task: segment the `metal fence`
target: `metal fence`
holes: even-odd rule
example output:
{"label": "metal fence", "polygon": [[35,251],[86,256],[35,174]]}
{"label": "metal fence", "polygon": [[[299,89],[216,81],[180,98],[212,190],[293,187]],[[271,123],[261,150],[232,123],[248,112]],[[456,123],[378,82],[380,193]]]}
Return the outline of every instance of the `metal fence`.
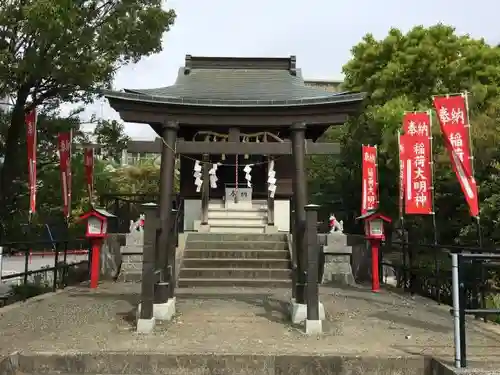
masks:
{"label": "metal fence", "polygon": [[450,311],[454,318],[455,332],[455,366],[460,367],[467,367],[467,357],[465,319],[465,314],[473,314],[477,319],[494,320],[500,323],[500,250],[458,246],[448,246],[387,241],[381,249],[381,254],[379,268],[380,281],[385,284],[404,289],[410,293],[430,298],[436,301],[453,307]]}
{"label": "metal fence", "polygon": [[[46,241],[12,242],[0,244],[0,306],[29,298],[35,295],[60,289],[88,280],[90,251],[80,253],[80,260],[72,261],[68,257],[74,257],[74,247],[89,249],[88,239],[74,239],[54,242]],[[16,264],[16,270],[5,269],[5,265],[9,263]],[[35,249],[48,248],[52,251],[41,253]]]}

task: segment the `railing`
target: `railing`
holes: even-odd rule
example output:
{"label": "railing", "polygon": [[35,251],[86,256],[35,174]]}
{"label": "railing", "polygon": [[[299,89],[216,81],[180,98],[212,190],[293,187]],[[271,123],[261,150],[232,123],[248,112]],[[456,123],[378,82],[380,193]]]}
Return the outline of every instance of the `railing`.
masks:
{"label": "railing", "polygon": [[439,303],[447,304],[454,307],[450,311],[454,317],[456,341],[455,363],[457,367],[466,367],[467,363],[465,320],[465,314],[473,314],[478,319],[495,319],[500,322],[500,306],[494,304],[495,299],[500,295],[500,288],[494,284],[500,279],[500,250],[458,246],[447,246],[398,242],[386,242],[382,248],[380,262],[380,273],[381,282],[403,289],[409,292],[433,299]]}
{"label": "railing", "polygon": [[[452,261],[452,273],[453,307],[450,311],[454,318],[455,346],[455,366],[459,368],[463,368],[467,367],[467,347],[465,317],[466,314],[472,314],[485,317],[489,315],[495,314],[500,316],[500,308],[487,308],[483,302],[482,307],[478,308],[467,308],[467,304],[468,292],[464,281],[468,271],[474,268],[478,262],[482,266],[484,262],[488,262],[496,260],[500,262],[500,252],[496,250],[475,251],[474,253],[457,250],[450,254]],[[484,294],[482,299],[484,302]]]}
{"label": "railing", "polygon": [[[0,245],[0,285],[4,285],[0,298],[0,304],[3,305],[20,300],[24,300],[36,295],[64,288],[69,285],[76,284],[88,280],[89,260],[90,252],[85,255],[78,255],[85,259],[68,262],[68,256],[75,256],[67,253],[76,246],[89,248],[87,239],[78,239],[80,240],[62,241],[53,242],[49,241],[9,242]],[[5,265],[10,260],[20,264],[23,271],[11,270],[6,269]],[[44,259],[53,256],[53,263],[47,262],[38,265],[40,259]],[[41,256],[39,251],[33,249],[52,248],[52,252],[44,252]],[[3,249],[12,249],[8,253]]]}

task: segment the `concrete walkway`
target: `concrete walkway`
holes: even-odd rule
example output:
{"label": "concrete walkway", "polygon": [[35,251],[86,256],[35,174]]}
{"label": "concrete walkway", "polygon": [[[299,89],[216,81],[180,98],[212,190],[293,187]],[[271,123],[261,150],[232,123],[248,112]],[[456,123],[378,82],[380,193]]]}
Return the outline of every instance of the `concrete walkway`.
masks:
{"label": "concrete walkway", "polygon": [[[360,355],[392,357],[399,356],[429,355],[449,362],[453,357],[453,343],[452,320],[447,307],[423,298],[410,298],[386,291],[376,295],[363,288],[338,289],[334,288],[321,288],[321,299],[324,303],[327,316],[326,333],[320,337],[305,336],[300,327],[291,326],[286,316],[286,302],[291,297],[288,290],[201,289],[197,290],[178,290],[177,316],[174,321],[157,326],[154,335],[140,335],[134,332],[135,307],[139,297],[139,284],[103,283],[95,293],[84,287],[73,288],[0,309],[0,354],[5,355],[17,350],[28,352],[121,352],[190,353]],[[470,319],[468,323],[469,359],[476,362],[500,361],[500,328],[493,324],[483,323]]]}

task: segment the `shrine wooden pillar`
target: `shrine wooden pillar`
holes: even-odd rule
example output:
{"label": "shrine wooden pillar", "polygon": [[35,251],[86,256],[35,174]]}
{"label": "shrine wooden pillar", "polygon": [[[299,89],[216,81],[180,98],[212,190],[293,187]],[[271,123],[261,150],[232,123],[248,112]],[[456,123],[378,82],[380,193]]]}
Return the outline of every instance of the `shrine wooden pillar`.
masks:
{"label": "shrine wooden pillar", "polygon": [[291,137],[293,161],[294,165],[293,184],[293,196],[295,216],[294,221],[293,240],[296,253],[294,257],[297,263],[297,273],[295,289],[296,303],[305,304],[305,286],[306,284],[305,275],[307,240],[305,233],[306,223],[305,205],[307,204],[307,183],[305,171],[305,136],[306,124],[302,122],[291,125]]}
{"label": "shrine wooden pillar", "polygon": [[159,304],[166,303],[169,297],[169,285],[173,280],[174,277],[172,267],[169,261],[173,257],[169,253],[173,250],[169,243],[177,240],[171,236],[171,218],[175,165],[175,147],[177,138],[178,124],[172,121],[167,121],[162,126],[161,134],[162,136],[162,146],[160,170],[160,200],[159,198],[160,233],[158,242],[159,262],[158,268],[162,270],[161,274],[161,278],[155,289],[155,303]]}

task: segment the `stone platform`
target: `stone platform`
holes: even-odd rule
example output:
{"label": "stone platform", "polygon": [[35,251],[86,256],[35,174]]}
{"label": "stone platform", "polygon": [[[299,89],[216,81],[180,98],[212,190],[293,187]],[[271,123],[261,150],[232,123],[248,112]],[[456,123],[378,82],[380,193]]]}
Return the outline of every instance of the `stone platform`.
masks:
{"label": "stone platform", "polygon": [[[133,373],[141,358],[150,365],[161,358],[168,362],[194,354],[198,361],[208,356],[222,356],[238,363],[238,358],[258,358],[265,362],[270,355],[273,359],[274,373],[303,373],[287,369],[277,370],[277,361],[295,363],[295,357],[310,358],[308,366],[319,361],[326,367],[337,363],[344,370],[330,373],[359,373],[363,369],[394,360],[404,369],[411,361],[413,370],[398,372],[391,361],[392,370],[365,371],[366,374],[385,373],[430,374],[431,357],[450,364],[453,357],[453,341],[452,320],[447,307],[423,298],[412,298],[387,291],[375,294],[364,288],[340,288],[322,287],[319,292],[326,311],[325,334],[317,337],[303,335],[303,328],[291,325],[286,315],[290,292],[286,289],[273,290],[228,288],[194,289],[178,289],[177,306],[178,315],[173,321],[158,325],[153,335],[141,335],[134,332],[135,309],[138,302],[140,285],[134,283],[102,283],[97,291],[91,291],[85,287],[69,288],[64,291],[32,299],[27,302],[0,309],[0,355],[6,356],[16,351],[21,351],[19,363],[24,363],[23,373],[36,373],[38,368],[48,368],[47,362],[52,358],[53,372],[72,373],[71,368],[62,368],[64,363],[73,363],[77,367],[87,363],[90,368],[73,371],[105,374]],[[500,369],[500,328],[494,324],[484,323],[471,319],[467,323],[469,358],[472,367],[488,366],[493,369]],[[110,355],[128,359],[128,370],[124,371],[111,368],[105,371],[95,364],[103,358],[111,362]],[[347,371],[354,363],[358,363],[358,368]],[[37,354],[45,353],[45,357],[32,357]],[[269,372],[255,370],[256,374]],[[157,367],[154,373],[160,373]]]}

